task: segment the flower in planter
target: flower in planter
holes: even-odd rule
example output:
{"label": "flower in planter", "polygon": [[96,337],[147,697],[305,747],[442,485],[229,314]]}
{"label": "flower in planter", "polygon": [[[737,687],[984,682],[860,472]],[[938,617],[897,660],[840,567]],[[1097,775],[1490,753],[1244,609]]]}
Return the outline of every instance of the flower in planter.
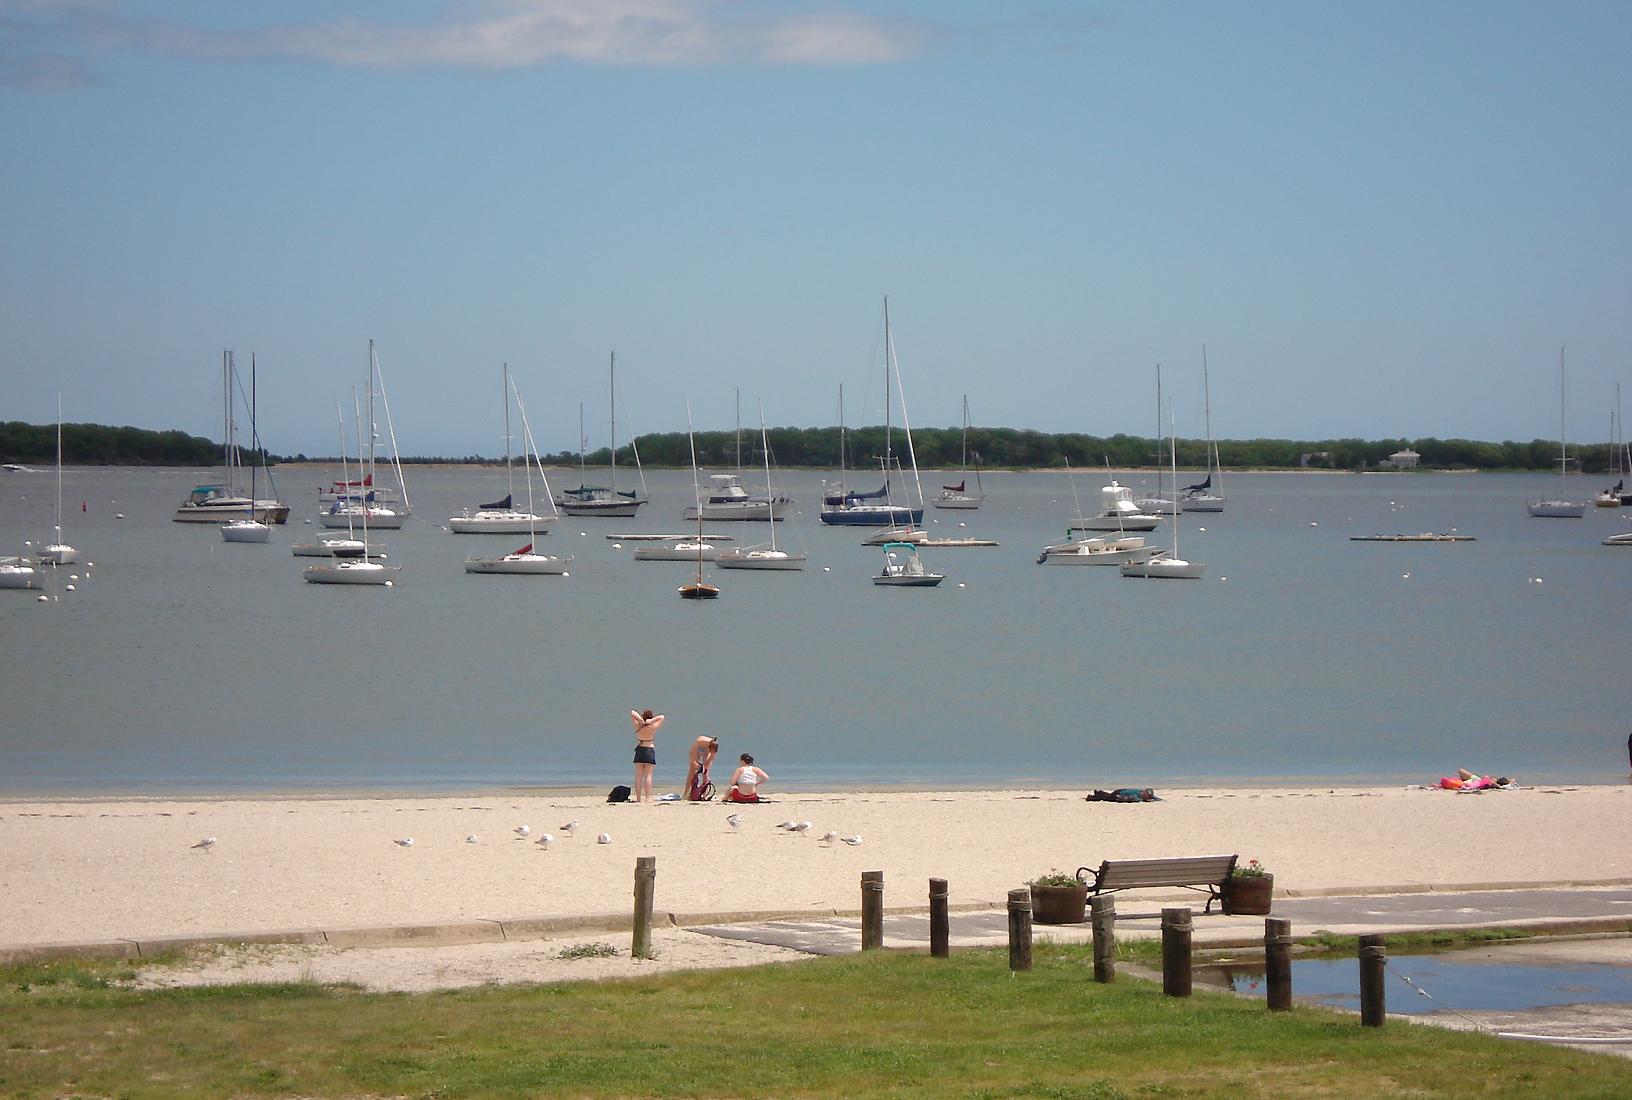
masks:
{"label": "flower in planter", "polygon": [[1029,881],[1027,885],[1033,887],[1075,887],[1084,885],[1076,876],[1051,868],[1048,872]]}
{"label": "flower in planter", "polygon": [[1269,869],[1256,859],[1252,859],[1244,866],[1237,864],[1232,873],[1232,877],[1239,878],[1259,878],[1270,874]]}

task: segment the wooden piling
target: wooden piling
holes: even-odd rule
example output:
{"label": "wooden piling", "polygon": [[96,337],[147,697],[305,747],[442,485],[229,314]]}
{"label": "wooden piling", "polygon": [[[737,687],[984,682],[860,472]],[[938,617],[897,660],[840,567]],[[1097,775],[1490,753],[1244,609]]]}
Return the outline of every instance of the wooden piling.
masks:
{"label": "wooden piling", "polygon": [[1386,999],[1384,983],[1386,971],[1386,938],[1380,934],[1366,934],[1359,937],[1359,965],[1361,1020],[1363,1027],[1382,1027],[1386,1020]]}
{"label": "wooden piling", "polygon": [[884,871],[866,871],[861,874],[861,946],[863,951],[883,948],[883,903]]}
{"label": "wooden piling", "polygon": [[1110,983],[1115,981],[1115,925],[1116,913],[1114,896],[1109,894],[1094,896],[1090,901],[1093,944],[1093,963],[1095,982]]}
{"label": "wooden piling", "polygon": [[930,934],[931,956],[938,958],[948,958],[950,953],[949,940],[949,913],[948,902],[949,894],[948,883],[946,879],[931,878],[929,882]]}
{"label": "wooden piling", "polygon": [[1290,1011],[1292,1006],[1291,949],[1291,921],[1286,919],[1266,918],[1265,923],[1265,960],[1268,1009],[1272,1011]]}
{"label": "wooden piling", "polygon": [[1007,909],[1008,913],[1010,971],[1029,971],[1032,967],[1032,900],[1029,886],[1008,891]]}
{"label": "wooden piling", "polygon": [[651,931],[655,885],[656,856],[637,856],[634,883],[634,906],[631,956],[637,958],[652,958]]}
{"label": "wooden piling", "polygon": [[1191,952],[1193,928],[1191,908],[1186,907],[1162,908],[1161,915],[1161,932],[1164,994],[1176,997],[1189,997],[1192,992],[1192,959]]}

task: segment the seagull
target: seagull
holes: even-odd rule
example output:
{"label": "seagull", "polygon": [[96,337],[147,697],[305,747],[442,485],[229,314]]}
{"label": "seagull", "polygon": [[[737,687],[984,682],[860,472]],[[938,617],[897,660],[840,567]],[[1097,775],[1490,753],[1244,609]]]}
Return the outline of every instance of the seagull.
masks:
{"label": "seagull", "polygon": [[406,848],[413,846],[414,842],[413,837],[409,837],[401,839],[396,839],[392,842],[401,847]]}
{"label": "seagull", "polygon": [[612,836],[608,833],[603,832],[597,835],[597,844],[608,844],[612,843]]}
{"label": "seagull", "polygon": [[821,843],[830,847],[834,840],[838,839],[838,833],[830,829],[819,838]]}
{"label": "seagull", "polygon": [[797,823],[791,820],[780,822],[776,827],[779,829],[784,830],[791,830],[795,827]]}
{"label": "seagull", "polygon": [[733,832],[737,831],[741,822],[741,815],[737,813],[731,813],[726,819]]}
{"label": "seagull", "polygon": [[517,834],[518,838],[524,838],[531,834],[530,826],[523,824],[516,827],[513,831]]}
{"label": "seagull", "polygon": [[791,827],[790,831],[803,834],[811,828],[812,824],[810,821],[804,821],[796,824]]}
{"label": "seagull", "polygon": [[466,844],[475,844],[479,843],[479,837],[475,834],[469,834],[465,839]]}
{"label": "seagull", "polygon": [[191,847],[195,849],[203,849],[207,850],[213,847],[217,842],[214,836],[209,836],[202,839]]}
{"label": "seagull", "polygon": [[574,832],[578,825],[578,819],[573,819],[568,822],[560,826],[560,831],[570,837]]}
{"label": "seagull", "polygon": [[852,846],[860,846],[863,838],[859,835],[839,838],[846,844]]}
{"label": "seagull", "polygon": [[543,833],[534,843],[541,848],[548,849],[553,842],[554,838],[553,834],[547,833]]}

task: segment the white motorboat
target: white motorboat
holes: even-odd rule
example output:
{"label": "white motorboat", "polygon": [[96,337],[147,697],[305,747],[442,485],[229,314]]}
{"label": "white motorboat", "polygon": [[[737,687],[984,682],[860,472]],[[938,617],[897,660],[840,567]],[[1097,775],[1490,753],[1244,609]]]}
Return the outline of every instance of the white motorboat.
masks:
{"label": "white motorboat", "polygon": [[1134,502],[1131,489],[1114,481],[1102,488],[1102,509],[1097,515],[1079,519],[1069,525],[1068,531],[1095,531],[1136,532],[1153,530],[1160,524],[1160,517],[1141,512]]}
{"label": "white motorboat", "polygon": [[785,516],[776,514],[778,506],[784,509],[793,502],[788,496],[768,493],[764,496],[753,496],[742,486],[740,475],[728,473],[709,474],[711,484],[706,496],[699,493],[700,503],[686,508],[683,517],[688,520],[729,521],[758,521],[773,522],[782,520]]}
{"label": "white motorboat", "polygon": [[933,587],[945,580],[945,575],[928,571],[923,564],[915,545],[903,542],[893,542],[884,544],[884,565],[882,571],[872,578],[874,585],[904,587]]}
{"label": "white motorboat", "polygon": [[[508,399],[512,394],[522,418],[524,431],[524,459],[526,478],[527,510],[522,514],[528,521],[524,530],[533,536],[529,543],[517,550],[499,557],[472,555],[464,559],[464,569],[467,574],[490,575],[565,575],[572,558],[534,553],[539,527],[546,519],[533,514],[534,501],[532,485],[532,475],[535,464],[544,485],[545,499],[550,499],[547,479],[539,462],[535,443],[519,390],[505,367],[507,392],[506,411],[508,464]],[[511,502],[508,494],[504,503]]]}
{"label": "white motorboat", "polygon": [[[737,547],[717,553],[713,559],[718,568],[782,571],[803,570],[808,556],[803,553],[791,554],[778,548],[776,542],[776,528],[773,515],[769,530],[770,539],[768,543],[749,547]],[[761,406],[762,447],[765,454],[766,480],[770,484],[770,463],[767,435]]]}
{"label": "white motorboat", "polygon": [[[1535,499],[1527,502],[1528,514],[1534,518],[1583,518],[1588,506],[1585,502],[1557,498],[1553,499]],[[1568,486],[1568,464],[1566,416],[1566,391],[1564,349],[1560,348],[1559,357],[1560,391],[1560,484],[1561,488]]]}
{"label": "white motorboat", "polygon": [[940,492],[929,502],[938,509],[968,510],[979,509],[984,497],[978,465],[976,471],[977,488],[973,491],[967,490],[968,470],[968,457],[967,438],[969,423],[968,399],[966,393],[963,397],[963,423],[960,449],[962,474],[960,482],[954,486],[942,485]]}
{"label": "white motorboat", "polygon": [[35,588],[40,579],[38,572],[22,558],[18,556],[0,557],[0,589],[30,589]]}
{"label": "white motorboat", "polygon": [[1115,538],[1098,537],[1045,547],[1037,560],[1039,564],[1104,566],[1145,563],[1165,553],[1160,547],[1149,545],[1143,536],[1124,536]]}
{"label": "white motorboat", "polygon": [[[611,437],[609,482],[607,486],[590,486],[581,481],[584,474],[582,409],[580,405],[580,462],[581,484],[577,489],[563,490],[554,501],[558,510],[572,516],[618,518],[632,517],[647,500],[644,492],[621,491],[616,489],[617,431],[615,413],[615,352],[609,363],[610,419]],[[638,449],[635,454],[638,469]]]}
{"label": "white motorboat", "polygon": [[677,561],[714,560],[720,551],[714,544],[694,539],[682,539],[670,544],[662,546],[639,547],[633,551],[633,559],[639,561]]}
{"label": "white motorboat", "polygon": [[56,565],[70,564],[78,560],[78,550],[63,540],[62,491],[62,420],[61,395],[59,391],[58,398],[58,418],[56,444],[56,515],[54,535],[56,541],[39,549],[36,555],[41,562]]}
{"label": "white motorboat", "polygon": [[365,559],[345,559],[306,567],[303,571],[304,578],[307,582],[322,584],[377,585],[393,585],[401,566],[389,566]]}
{"label": "white motorboat", "polygon": [[[1175,517],[1172,526],[1172,548],[1141,561],[1129,561],[1119,566],[1121,576],[1125,578],[1158,579],[1200,579],[1205,571],[1205,563],[1187,561],[1179,556],[1179,529],[1181,525],[1179,517]],[[1170,409],[1170,459],[1172,472],[1176,482],[1176,434],[1172,429],[1172,414]]]}
{"label": "white motorboat", "polygon": [[220,524],[241,517],[267,523],[284,524],[291,508],[282,500],[240,495],[236,488],[242,457],[236,438],[235,422],[232,413],[235,374],[232,351],[223,352],[224,432],[223,457],[225,483],[196,486],[172,517],[175,522]]}

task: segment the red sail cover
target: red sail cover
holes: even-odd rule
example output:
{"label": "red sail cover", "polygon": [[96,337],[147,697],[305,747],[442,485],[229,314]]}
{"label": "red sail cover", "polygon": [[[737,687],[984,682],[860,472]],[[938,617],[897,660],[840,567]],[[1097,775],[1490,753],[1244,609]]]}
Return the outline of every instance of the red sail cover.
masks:
{"label": "red sail cover", "polygon": [[965,489],[966,479],[955,486],[943,485],[943,489],[948,491],[962,493]]}
{"label": "red sail cover", "polygon": [[512,552],[514,556],[518,556],[530,554],[533,549],[533,544],[530,543],[516,551]]}

